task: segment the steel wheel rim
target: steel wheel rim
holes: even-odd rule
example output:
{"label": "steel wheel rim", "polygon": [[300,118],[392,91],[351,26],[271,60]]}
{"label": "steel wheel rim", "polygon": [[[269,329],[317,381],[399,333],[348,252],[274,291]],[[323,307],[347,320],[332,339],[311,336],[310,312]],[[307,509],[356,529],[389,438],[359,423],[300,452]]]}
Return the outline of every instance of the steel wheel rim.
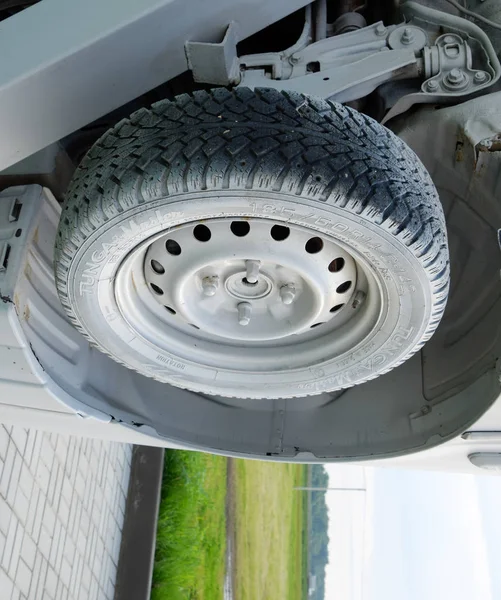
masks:
{"label": "steel wheel rim", "polygon": [[[312,367],[354,350],[380,328],[384,318],[384,297],[378,277],[366,262],[332,237],[306,227],[272,219],[238,217],[187,222],[144,242],[130,253],[117,270],[114,289],[115,300],[124,319],[133,331],[152,346],[195,364],[242,372],[271,372]],[[246,286],[241,282],[250,272],[246,261],[258,262],[257,284]],[[249,315],[238,306],[242,303],[251,305],[249,323],[242,323]],[[231,230],[234,223],[249,230],[244,236]]]}

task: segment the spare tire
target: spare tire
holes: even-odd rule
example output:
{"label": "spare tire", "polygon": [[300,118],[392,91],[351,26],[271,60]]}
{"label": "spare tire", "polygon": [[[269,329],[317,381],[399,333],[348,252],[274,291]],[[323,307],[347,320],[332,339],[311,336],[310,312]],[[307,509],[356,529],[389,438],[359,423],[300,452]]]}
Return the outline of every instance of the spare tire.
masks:
{"label": "spare tire", "polygon": [[271,398],[301,396],[350,387],[381,375],[405,361],[434,333],[445,308],[449,282],[449,265],[444,216],[434,185],[418,158],[400,139],[372,119],[349,108],[300,94],[244,89],[197,92],[142,109],[110,130],[91,148],[74,176],[60,222],[55,255],[56,281],[61,300],[71,321],[93,344],[119,362],[147,376],[198,392],[247,398]]}

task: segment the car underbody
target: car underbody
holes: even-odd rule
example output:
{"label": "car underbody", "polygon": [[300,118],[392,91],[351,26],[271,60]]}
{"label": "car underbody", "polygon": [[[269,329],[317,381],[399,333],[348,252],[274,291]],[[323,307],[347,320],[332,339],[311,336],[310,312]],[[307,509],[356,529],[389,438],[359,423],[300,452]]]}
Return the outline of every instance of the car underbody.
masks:
{"label": "car underbody", "polygon": [[[497,1],[416,3],[290,2],[195,2],[167,1],[86,3],[45,0],[0,21],[0,48],[5,59],[0,68],[0,291],[1,407],[7,421],[30,421],[73,431],[121,431],[102,435],[146,443],[272,460],[318,462],[394,458],[429,449],[424,465],[465,469],[470,465],[495,467],[500,440],[492,433],[501,429],[499,358],[501,354],[499,252],[499,142],[501,134],[500,50],[501,4]],[[255,106],[258,98],[286,113],[285,97],[299,117],[289,134],[318,126],[307,111],[314,106],[320,120],[330,109],[325,100],[346,106],[339,122],[361,122],[383,140],[385,126],[415,152],[436,186],[447,229],[450,263],[450,290],[444,314],[440,289],[434,296],[440,310],[434,334],[414,355],[391,371],[380,368],[408,335],[400,325],[381,351],[359,361],[360,380],[328,381],[326,361],[311,362],[309,378],[295,388],[270,384],[268,395],[259,387],[268,375],[256,369],[249,353],[249,382],[240,395],[223,382],[186,384],[186,362],[168,351],[157,354],[157,368],[142,372],[95,336],[66,303],[60,268],[57,287],[52,269],[56,244],[56,273],[63,240],[77,228],[76,222],[60,223],[81,201],[82,175],[95,149],[131,125],[140,128],[137,139],[147,139],[160,116],[192,101],[178,94],[194,94],[194,104],[210,114],[213,98],[234,107],[236,100]],[[214,262],[241,232],[224,239],[224,209],[159,227],[146,229],[146,208],[138,207],[126,223],[151,244],[135,262],[154,265],[147,282],[173,314],[189,313],[195,336],[224,335],[234,346],[239,339],[261,342],[259,301],[276,293],[283,310],[308,296],[292,271],[277,285],[269,261],[276,250],[276,264],[301,264],[301,254],[281,254],[285,237],[319,234],[305,243],[308,256],[339,242],[328,272],[347,274],[353,258],[350,307],[370,319],[364,303],[376,286],[346,248],[339,208],[332,235],[328,234],[326,208],[293,210],[285,200],[246,186],[259,206],[254,220],[245,212],[227,212],[248,220],[252,228],[275,226],[277,246],[269,246],[264,233],[257,244],[270,249],[255,258],[249,244],[243,280],[225,258],[226,271],[203,272],[199,284],[205,307],[223,286],[229,299],[241,298],[235,318],[221,334],[216,308],[210,318],[200,312],[194,286],[184,297],[158,289],[165,271],[161,251],[190,258],[181,273],[196,269],[195,250],[180,254],[189,240],[181,231],[186,222],[195,226],[200,243],[219,237],[222,248],[213,247]],[[314,335],[344,304],[341,278],[322,318],[305,322],[313,331],[304,335],[299,315],[288,333],[325,343]],[[62,276],[84,288],[94,282],[97,267],[84,258],[88,271],[66,270]],[[120,274],[109,276],[127,299],[133,298],[138,275],[131,265],[131,289]],[[282,321],[263,321],[268,336],[261,352],[281,336]],[[231,123],[221,107],[222,135],[246,126],[237,116]],[[380,251],[381,272],[392,268],[393,253]],[[295,370],[276,366],[279,380],[293,380]],[[150,164],[137,154],[144,182]],[[262,295],[246,295],[250,285],[262,285]],[[435,447],[445,442],[443,464]],[[100,193],[99,204],[107,197],[103,179]],[[284,351],[291,366],[295,359],[291,349]],[[316,194],[312,185],[298,199]],[[419,286],[409,288],[418,304]],[[144,332],[155,329],[140,319]],[[352,229],[352,239],[367,236]],[[418,465],[419,455],[404,459]],[[312,239],[323,245],[310,251]],[[254,131],[272,127],[269,120]],[[317,268],[311,261],[301,272]],[[175,147],[165,142],[162,153]],[[114,161],[124,165],[124,153]],[[126,316],[140,312],[137,305]]]}

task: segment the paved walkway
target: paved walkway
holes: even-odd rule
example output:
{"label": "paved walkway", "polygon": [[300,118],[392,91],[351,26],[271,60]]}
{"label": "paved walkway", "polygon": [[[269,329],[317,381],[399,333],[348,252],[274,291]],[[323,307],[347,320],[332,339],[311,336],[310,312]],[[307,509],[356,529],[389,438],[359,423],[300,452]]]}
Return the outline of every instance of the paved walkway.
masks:
{"label": "paved walkway", "polygon": [[0,425],[0,600],[113,600],[115,580],[130,468],[132,446],[109,442],[46,433]]}

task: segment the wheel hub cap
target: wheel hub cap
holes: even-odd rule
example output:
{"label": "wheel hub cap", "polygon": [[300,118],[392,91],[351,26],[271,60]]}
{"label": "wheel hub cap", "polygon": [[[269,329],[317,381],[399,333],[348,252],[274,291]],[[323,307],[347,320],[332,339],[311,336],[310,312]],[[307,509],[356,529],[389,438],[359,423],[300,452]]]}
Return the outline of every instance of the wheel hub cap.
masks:
{"label": "wheel hub cap", "polygon": [[273,291],[273,281],[265,273],[261,272],[254,282],[250,282],[247,277],[247,272],[242,270],[226,278],[225,285],[226,291],[229,295],[241,300],[258,300],[266,297]]}

